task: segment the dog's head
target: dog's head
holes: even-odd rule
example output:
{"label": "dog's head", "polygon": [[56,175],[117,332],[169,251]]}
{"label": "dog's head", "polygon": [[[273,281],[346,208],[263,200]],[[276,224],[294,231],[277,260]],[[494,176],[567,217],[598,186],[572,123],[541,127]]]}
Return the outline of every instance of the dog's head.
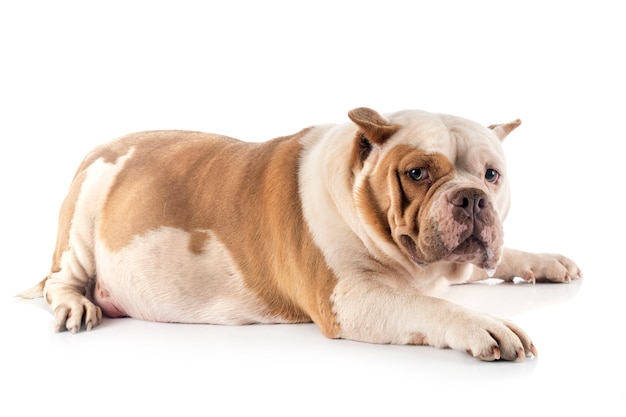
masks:
{"label": "dog's head", "polygon": [[474,122],[453,116],[416,111],[405,111],[383,116],[370,109],[360,108],[349,112],[349,118],[358,126],[352,154],[353,189],[355,202],[362,220],[377,237],[392,243],[407,257],[417,264],[425,265],[440,261],[470,262],[490,272],[495,270],[502,256],[502,222],[509,209],[509,187],[501,141],[521,123],[517,120],[506,124],[484,127]]}

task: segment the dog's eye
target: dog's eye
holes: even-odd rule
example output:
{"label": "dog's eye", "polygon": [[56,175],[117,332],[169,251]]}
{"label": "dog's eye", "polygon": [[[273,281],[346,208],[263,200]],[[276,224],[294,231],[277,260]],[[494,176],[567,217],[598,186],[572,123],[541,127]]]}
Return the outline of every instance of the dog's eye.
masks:
{"label": "dog's eye", "polygon": [[493,183],[496,182],[499,177],[499,172],[493,169],[487,169],[485,173],[485,179],[489,182]]}
{"label": "dog's eye", "polygon": [[429,177],[427,169],[422,168],[414,168],[408,171],[407,170],[407,174],[412,180],[416,181],[420,181],[425,179]]}

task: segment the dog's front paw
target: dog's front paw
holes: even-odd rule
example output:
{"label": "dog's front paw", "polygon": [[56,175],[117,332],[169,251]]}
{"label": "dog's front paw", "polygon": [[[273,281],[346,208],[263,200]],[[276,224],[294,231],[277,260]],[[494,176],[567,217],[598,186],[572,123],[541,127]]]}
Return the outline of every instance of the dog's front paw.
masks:
{"label": "dog's front paw", "polygon": [[534,253],[525,252],[508,249],[508,253],[505,253],[505,260],[502,265],[497,269],[498,277],[511,280],[515,277],[518,277],[531,282],[546,282],[568,283],[575,279],[582,278],[582,272],[574,261],[564,256],[556,254]]}
{"label": "dog's front paw", "polygon": [[545,281],[561,283],[565,282],[568,283],[575,279],[582,278],[582,273],[575,262],[564,256],[556,254],[529,254],[530,258],[525,264],[519,277],[532,282],[538,282]]}
{"label": "dog's front paw", "polygon": [[506,320],[495,318],[490,316],[467,313],[460,319],[455,321],[447,333],[448,345],[456,350],[462,350],[479,359],[486,361],[502,360],[517,361],[524,361],[527,355],[537,356],[537,351],[530,338],[523,330],[511,322]]}
{"label": "dog's front paw", "polygon": [[62,331],[66,329],[72,333],[77,333],[84,324],[85,330],[90,330],[101,322],[102,318],[102,313],[101,308],[93,304],[87,297],[79,295],[73,295],[54,307],[54,327],[56,332]]}

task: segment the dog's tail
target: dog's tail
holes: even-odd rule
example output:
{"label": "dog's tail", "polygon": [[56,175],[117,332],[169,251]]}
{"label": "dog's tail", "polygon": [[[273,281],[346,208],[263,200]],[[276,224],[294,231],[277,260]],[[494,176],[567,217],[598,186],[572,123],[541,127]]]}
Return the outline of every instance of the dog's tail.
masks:
{"label": "dog's tail", "polygon": [[32,299],[39,298],[43,296],[44,287],[48,277],[46,277],[40,282],[34,286],[19,293],[15,295],[18,297],[28,299]]}

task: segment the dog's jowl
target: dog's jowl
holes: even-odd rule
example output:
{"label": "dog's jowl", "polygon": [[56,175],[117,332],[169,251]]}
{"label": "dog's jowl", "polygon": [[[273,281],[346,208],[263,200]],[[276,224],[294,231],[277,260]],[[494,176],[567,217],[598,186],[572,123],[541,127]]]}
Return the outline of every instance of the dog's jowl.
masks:
{"label": "dog's jowl", "polygon": [[459,349],[483,360],[521,360],[537,351],[526,333],[511,322],[469,310],[435,297],[447,285],[481,280],[489,276],[567,282],[582,275],[574,262],[560,255],[526,253],[503,247],[503,221],[509,209],[509,184],[501,141],[520,124],[520,120],[486,127],[458,117],[412,110],[383,115],[365,107],[350,111],[345,124],[308,127],[296,134],[258,143],[249,143],[219,135],[186,131],[154,131],[131,134],[94,149],[82,162],[61,208],[57,240],[50,274],[40,283],[21,295],[27,297],[43,296],[54,313],[55,329],[75,332],[98,325],[104,315],[166,322],[227,324],[315,322],[325,336],[377,343],[418,344]]}

